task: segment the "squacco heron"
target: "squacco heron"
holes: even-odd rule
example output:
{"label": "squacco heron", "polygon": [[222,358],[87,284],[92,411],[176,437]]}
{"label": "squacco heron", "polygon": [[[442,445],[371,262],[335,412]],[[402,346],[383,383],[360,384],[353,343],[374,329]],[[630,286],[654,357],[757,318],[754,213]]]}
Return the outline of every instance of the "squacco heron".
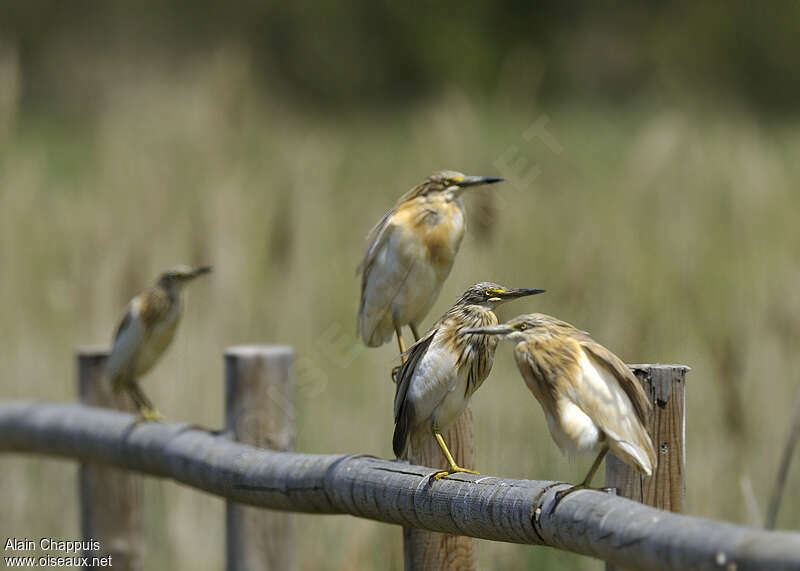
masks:
{"label": "squacco heron", "polygon": [[197,277],[212,271],[210,266],[191,267],[178,266],[162,273],[156,284],[132,299],[128,306],[127,311],[117,330],[106,368],[109,379],[115,392],[122,390],[127,391],[137,406],[143,420],[158,420],[161,416],[139,386],[138,379],[149,371],[169,346],[173,338],[182,313],[182,290],[185,285]]}
{"label": "squacco heron", "polygon": [[418,326],[438,297],[443,283],[448,276],[465,231],[465,212],[461,197],[466,189],[498,182],[503,179],[490,177],[469,176],[453,171],[443,171],[430,176],[401,197],[370,231],[365,255],[357,270],[362,275],[360,304],[357,319],[357,329],[365,344],[370,347],[378,347],[388,342],[395,334],[401,354],[406,351],[401,328],[409,325],[415,340],[419,340]]}
{"label": "squacco heron", "polygon": [[515,343],[514,353],[519,370],[528,387],[543,408],[551,435],[563,453],[573,454],[599,452],[582,484],[558,493],[553,509],[564,496],[575,490],[589,488],[593,477],[609,450],[643,475],[650,476],[656,465],[655,450],[645,427],[651,405],[642,387],[624,362],[606,348],[592,340],[589,334],[553,317],[542,314],[520,315],[504,324],[461,330],[468,339],[477,334],[500,337]]}
{"label": "squacco heron", "polygon": [[493,310],[504,301],[545,292],[540,289],[512,289],[489,282],[482,282],[469,287],[450,310],[434,324],[424,337],[410,347],[398,374],[394,406],[395,424],[393,448],[397,457],[414,461],[415,450],[419,450],[424,440],[433,436],[439,445],[449,465],[448,470],[436,474],[435,479],[457,472],[477,473],[458,466],[441,435],[455,422],[466,408],[471,397],[490,373],[497,342],[495,338],[482,335],[458,335],[465,328],[495,325],[499,322]]}

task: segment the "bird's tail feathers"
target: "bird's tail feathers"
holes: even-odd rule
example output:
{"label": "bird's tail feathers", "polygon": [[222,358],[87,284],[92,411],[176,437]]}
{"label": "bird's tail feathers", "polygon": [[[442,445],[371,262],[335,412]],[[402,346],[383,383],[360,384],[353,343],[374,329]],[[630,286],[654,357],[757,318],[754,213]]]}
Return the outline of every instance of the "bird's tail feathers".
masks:
{"label": "bird's tail feathers", "polygon": [[409,432],[408,419],[407,415],[400,414],[396,420],[393,438],[393,450],[397,458],[408,459],[407,454],[408,450]]}
{"label": "bird's tail feathers", "polygon": [[361,338],[367,347],[379,347],[388,342],[394,333],[393,322],[384,320],[374,324],[374,320],[371,316],[363,315],[361,310],[357,316],[356,325],[357,336]]}
{"label": "bird's tail feathers", "polygon": [[636,423],[632,428],[627,438],[623,438],[621,435],[607,432],[608,445],[612,452],[627,464],[634,467],[637,471],[646,476],[652,476],[656,466],[656,452],[652,441],[642,425]]}
{"label": "bird's tail feathers", "polygon": [[628,439],[615,438],[615,435],[609,434],[609,447],[614,454],[646,476],[651,476],[656,466],[657,460],[654,447],[648,434],[642,428],[638,431],[636,441],[626,440]]}

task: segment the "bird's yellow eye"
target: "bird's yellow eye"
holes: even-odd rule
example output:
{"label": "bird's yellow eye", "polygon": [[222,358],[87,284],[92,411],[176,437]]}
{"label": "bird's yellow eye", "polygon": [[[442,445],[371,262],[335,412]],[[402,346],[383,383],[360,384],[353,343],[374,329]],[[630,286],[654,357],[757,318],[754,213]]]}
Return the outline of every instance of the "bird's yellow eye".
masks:
{"label": "bird's yellow eye", "polygon": [[522,323],[517,326],[517,328],[518,330],[523,331],[527,329],[528,327],[528,325],[526,323]]}

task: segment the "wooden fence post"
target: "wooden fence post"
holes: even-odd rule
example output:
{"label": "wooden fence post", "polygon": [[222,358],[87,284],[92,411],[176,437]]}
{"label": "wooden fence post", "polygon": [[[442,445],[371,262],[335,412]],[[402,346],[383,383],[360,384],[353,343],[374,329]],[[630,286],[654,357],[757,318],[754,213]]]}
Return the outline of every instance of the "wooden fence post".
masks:
{"label": "wooden fence post", "polygon": [[[98,551],[84,551],[83,556],[90,558],[90,564],[93,557],[111,557],[110,562],[114,569],[138,570],[143,568],[142,477],[118,468],[91,464],[81,464],[79,470],[79,487],[81,523],[81,531],[84,540],[95,540],[100,543]],[[114,394],[105,374],[105,366],[108,355],[107,346],[88,346],[77,349],[78,392],[81,404],[135,412],[137,407],[123,394]]]}
{"label": "wooden fence post", "polygon": [[[638,364],[629,366],[645,389],[653,406],[647,429],[656,449],[657,466],[652,477],[644,478],[633,469],[609,452],[606,461],[606,487],[617,489],[617,494],[657,508],[680,513],[685,495],[685,377],[690,368],[684,365]],[[618,568],[607,563],[606,570],[611,571]]]}
{"label": "wooden fence post", "polygon": [[[259,447],[282,451],[293,451],[295,438],[295,424],[293,398],[294,366],[294,350],[288,346],[264,346],[250,345],[230,347],[225,353],[225,416],[226,430],[239,442]],[[228,501],[226,513],[226,567],[228,571],[240,571],[257,569],[283,571],[292,568],[293,540],[293,518],[289,513],[272,512]]]}
{"label": "wooden fence post", "polygon": [[[403,528],[404,550],[404,566],[406,571],[430,570],[428,569],[470,571],[476,569],[475,539],[470,537],[430,532],[413,528]],[[458,466],[474,469],[473,460],[474,452],[472,414],[471,408],[468,407],[457,422],[443,436]],[[437,442],[431,437],[426,442],[420,454],[414,454],[418,464],[435,468],[446,469],[448,465]]]}

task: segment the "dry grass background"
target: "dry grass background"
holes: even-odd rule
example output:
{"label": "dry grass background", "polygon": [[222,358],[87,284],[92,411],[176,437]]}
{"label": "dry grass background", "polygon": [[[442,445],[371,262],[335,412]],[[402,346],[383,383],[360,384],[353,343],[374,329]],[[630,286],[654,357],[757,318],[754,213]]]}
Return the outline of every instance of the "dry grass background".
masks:
{"label": "dry grass background", "polygon": [[[505,306],[501,318],[534,310],[555,314],[589,331],[629,362],[681,362],[694,368],[688,379],[687,513],[753,524],[741,485],[750,480],[763,513],[771,489],[798,379],[800,324],[799,124],[763,125],[743,111],[649,106],[611,109],[574,105],[546,109],[508,105],[502,96],[479,102],[455,89],[411,110],[354,116],[314,113],[268,98],[252,78],[247,60],[234,50],[183,68],[132,68],[109,62],[81,71],[84,86],[103,78],[89,122],[15,114],[14,97],[1,97],[0,160],[0,393],[3,398],[75,399],[73,349],[80,344],[108,341],[128,299],[172,263],[214,263],[217,272],[188,290],[185,320],[172,350],[143,384],[168,418],[220,427],[223,409],[222,353],[226,346],[245,342],[290,343],[298,352],[297,449],[306,452],[391,454],[391,367],[397,360],[395,346],[363,350],[353,335],[359,282],[354,275],[369,227],[399,195],[435,169],[452,168],[476,174],[505,175],[510,181],[465,198],[471,224],[454,268],[426,325],[443,312],[467,285],[483,279],[549,289],[546,295]],[[507,347],[501,347],[493,374],[473,401],[478,470],[516,478],[577,480],[591,461],[562,458],[547,433],[540,409],[519,378]],[[166,482],[148,480],[146,491],[148,568],[220,569],[223,561],[223,504],[219,499]],[[4,457],[0,458],[0,529],[16,536],[78,538],[76,465],[62,461]],[[298,516],[298,569],[400,568],[400,528],[344,517]],[[482,568],[599,568],[599,563],[546,549],[481,542],[479,550]],[[778,527],[800,528],[800,490],[789,485]],[[524,135],[527,128],[545,114],[562,153]],[[71,69],[68,49],[59,63]]]}

